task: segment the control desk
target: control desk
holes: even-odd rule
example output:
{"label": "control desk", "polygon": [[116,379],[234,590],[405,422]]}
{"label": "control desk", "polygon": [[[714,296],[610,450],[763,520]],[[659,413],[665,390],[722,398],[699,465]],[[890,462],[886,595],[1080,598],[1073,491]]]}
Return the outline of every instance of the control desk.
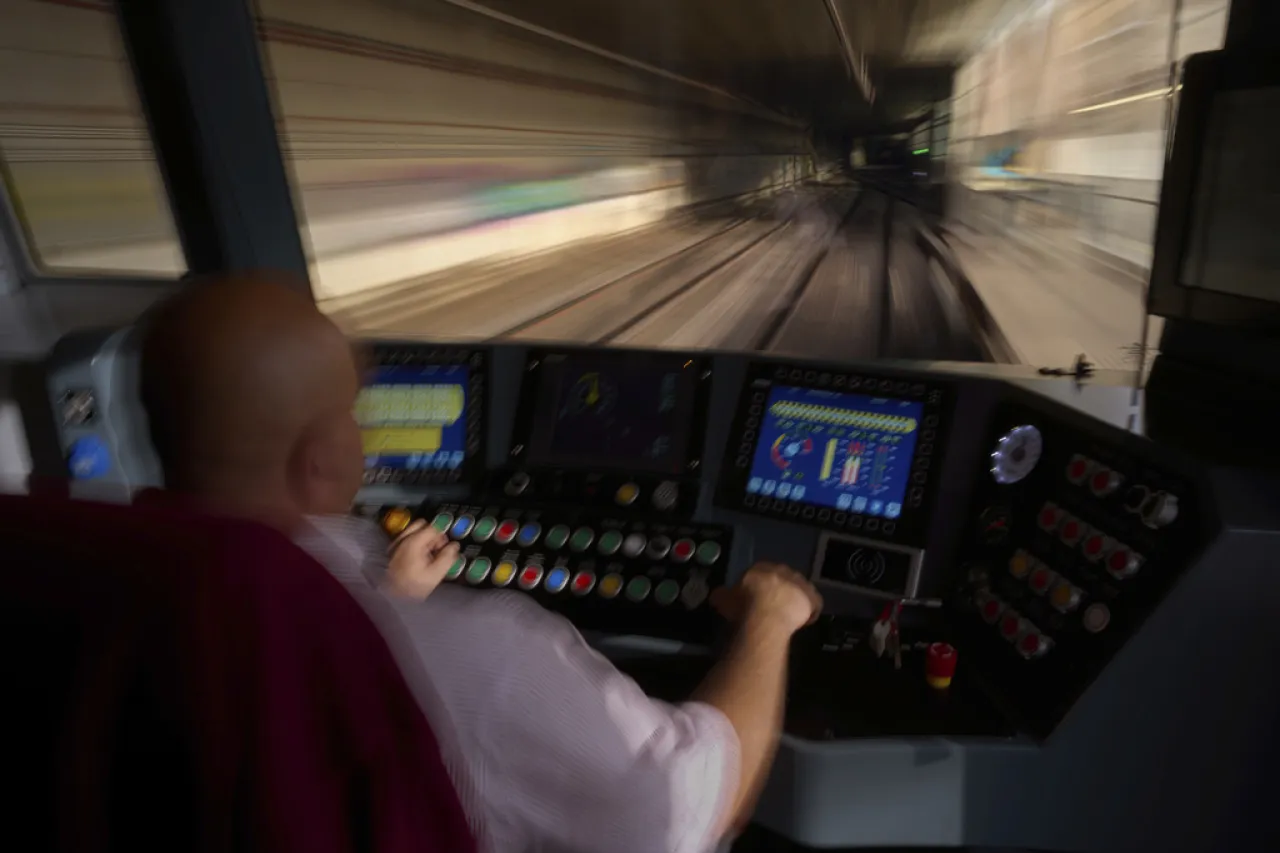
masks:
{"label": "control desk", "polygon": [[[1280,652],[1272,624],[1280,585],[1270,555],[1280,510],[1273,485],[1201,466],[1024,387],[997,380],[870,365],[836,365],[714,353],[377,341],[357,413],[364,435],[366,482],[357,508],[395,534],[415,518],[427,518],[463,546],[448,581],[474,590],[517,589],[569,618],[655,694],[677,700],[692,688],[728,629],[707,602],[711,589],[734,581],[756,559],[783,561],[808,574],[825,595],[824,617],[794,639],[786,729],[756,820],[797,843],[812,846],[1003,846],[1053,850],[1204,849],[1215,844],[1243,806],[1251,744],[1271,732],[1277,694],[1273,680],[1253,671],[1257,656]],[[74,477],[141,487],[155,472],[128,413],[128,334],[63,342],[50,361],[49,394]],[[872,625],[895,613],[893,637],[883,650]],[[948,678],[925,678],[940,654],[949,658]]]}

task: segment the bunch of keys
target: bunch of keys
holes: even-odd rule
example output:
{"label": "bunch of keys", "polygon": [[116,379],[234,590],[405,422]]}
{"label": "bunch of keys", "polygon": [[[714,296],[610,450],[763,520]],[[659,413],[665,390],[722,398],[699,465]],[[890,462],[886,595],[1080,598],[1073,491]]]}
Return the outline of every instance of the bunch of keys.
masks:
{"label": "bunch of keys", "polygon": [[902,664],[901,651],[901,642],[899,630],[899,619],[902,603],[899,601],[885,606],[880,616],[872,626],[868,640],[870,647],[877,658],[881,657],[887,652],[893,657],[895,669],[901,669]]}

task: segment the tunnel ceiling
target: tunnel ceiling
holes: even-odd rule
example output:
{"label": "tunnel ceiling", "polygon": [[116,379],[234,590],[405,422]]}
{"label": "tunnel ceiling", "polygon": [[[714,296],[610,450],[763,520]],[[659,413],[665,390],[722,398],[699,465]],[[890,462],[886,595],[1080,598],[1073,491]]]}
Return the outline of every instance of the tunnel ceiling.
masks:
{"label": "tunnel ceiling", "polygon": [[838,133],[863,132],[906,120],[927,103],[949,97],[952,71],[987,35],[1026,4],[1026,0],[835,0],[851,47],[866,58],[877,98],[873,108],[848,72],[840,41],[824,0],[482,0],[477,4],[605,49],[738,94],[819,128]]}

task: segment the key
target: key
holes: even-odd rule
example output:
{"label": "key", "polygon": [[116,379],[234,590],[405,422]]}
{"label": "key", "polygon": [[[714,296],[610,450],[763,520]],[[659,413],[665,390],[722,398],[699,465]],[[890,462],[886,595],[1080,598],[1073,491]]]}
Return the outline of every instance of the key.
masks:
{"label": "key", "polygon": [[892,624],[887,620],[879,620],[872,625],[868,639],[869,646],[877,658],[882,657],[886,651],[888,641],[892,633]]}

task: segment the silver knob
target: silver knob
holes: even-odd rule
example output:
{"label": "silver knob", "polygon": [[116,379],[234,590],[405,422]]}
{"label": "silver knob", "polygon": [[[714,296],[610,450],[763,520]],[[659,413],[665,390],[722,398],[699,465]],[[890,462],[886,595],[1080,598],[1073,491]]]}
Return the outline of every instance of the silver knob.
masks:
{"label": "silver knob", "polygon": [[1160,528],[1166,526],[1174,521],[1178,514],[1178,500],[1176,496],[1166,492],[1156,492],[1144,505],[1142,511],[1142,521],[1150,528]]}

